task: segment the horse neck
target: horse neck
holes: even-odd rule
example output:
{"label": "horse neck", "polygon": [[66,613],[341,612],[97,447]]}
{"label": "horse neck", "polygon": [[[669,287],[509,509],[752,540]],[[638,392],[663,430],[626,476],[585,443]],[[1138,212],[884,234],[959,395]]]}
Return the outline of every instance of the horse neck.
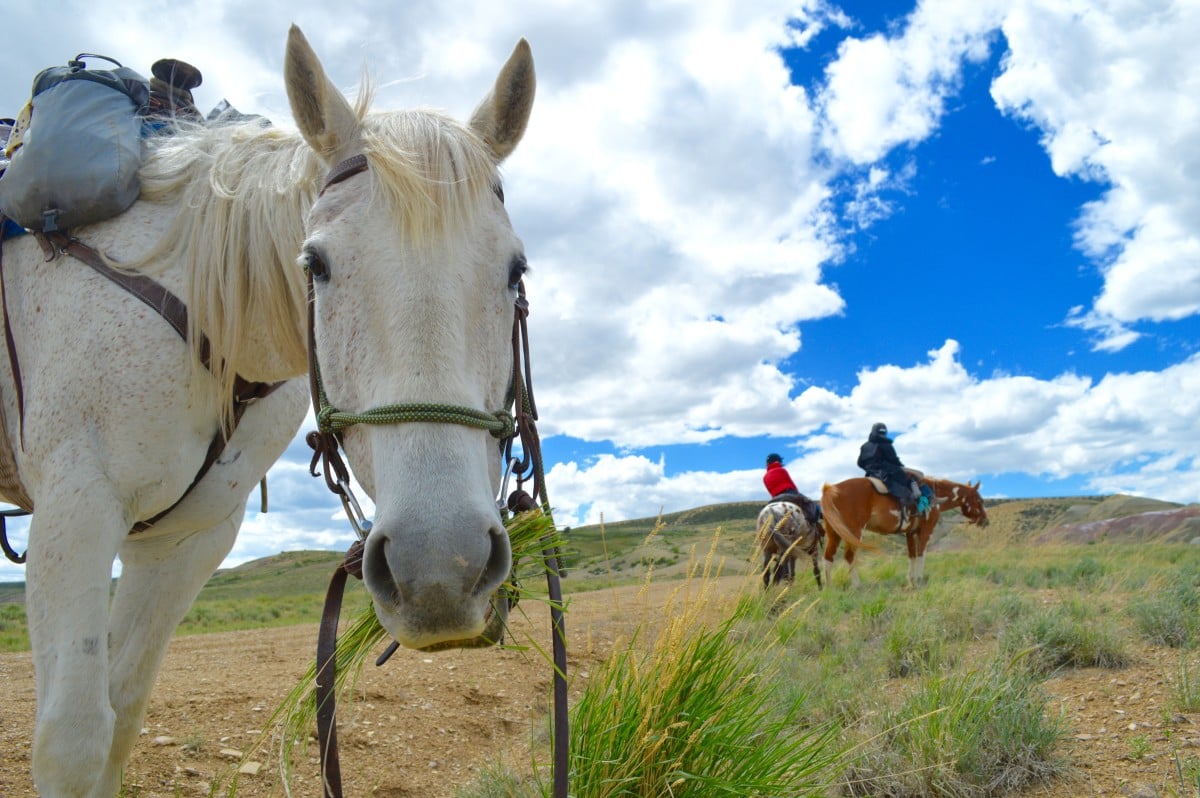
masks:
{"label": "horse neck", "polygon": [[946,480],[931,480],[934,487],[934,492],[942,509],[961,508],[965,498],[965,486]]}

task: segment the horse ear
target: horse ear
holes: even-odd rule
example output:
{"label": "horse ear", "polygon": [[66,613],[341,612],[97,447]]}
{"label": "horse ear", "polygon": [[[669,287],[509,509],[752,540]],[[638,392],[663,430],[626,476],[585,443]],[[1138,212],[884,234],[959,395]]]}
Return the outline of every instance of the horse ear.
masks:
{"label": "horse ear", "polygon": [[978,492],[981,482],[978,480],[971,486]]}
{"label": "horse ear", "polygon": [[328,78],[317,56],[299,27],[293,24],[289,30],[284,69],[286,87],[294,119],[301,133],[310,146],[328,163],[334,163],[355,140],[358,127],[357,115],[347,100]]}
{"label": "horse ear", "polygon": [[524,134],[530,115],[535,93],[536,79],[531,49],[527,41],[522,37],[498,76],[494,87],[475,110],[470,121],[470,127],[488,146],[498,164],[511,154]]}

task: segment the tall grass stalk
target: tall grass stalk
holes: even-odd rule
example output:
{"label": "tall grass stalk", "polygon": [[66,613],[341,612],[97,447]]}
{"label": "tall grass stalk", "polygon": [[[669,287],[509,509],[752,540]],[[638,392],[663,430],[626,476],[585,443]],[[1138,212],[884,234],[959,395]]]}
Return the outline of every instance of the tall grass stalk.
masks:
{"label": "tall grass stalk", "polygon": [[1200,678],[1186,655],[1181,654],[1173,687],[1175,706],[1179,712],[1188,713],[1200,712]]}
{"label": "tall grass stalk", "polygon": [[[780,649],[770,634],[754,642],[736,633],[737,614],[716,606],[710,588],[712,550],[701,571],[692,573],[668,604],[662,629],[643,647],[645,629],[641,627],[626,644],[617,646],[607,663],[594,673],[572,714],[572,795],[576,798],[613,798],[621,795],[642,798],[739,796],[797,796],[817,794],[831,781],[830,770],[842,756],[833,741],[834,727],[800,730],[801,702],[775,689]],[[725,618],[713,623],[714,614]]]}

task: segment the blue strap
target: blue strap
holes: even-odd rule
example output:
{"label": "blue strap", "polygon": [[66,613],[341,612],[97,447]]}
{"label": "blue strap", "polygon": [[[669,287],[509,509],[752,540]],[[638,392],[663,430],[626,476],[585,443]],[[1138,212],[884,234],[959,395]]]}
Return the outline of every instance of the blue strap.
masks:
{"label": "blue strap", "polygon": [[3,217],[2,225],[0,223],[0,240],[4,240],[28,233],[25,229],[10,219]]}

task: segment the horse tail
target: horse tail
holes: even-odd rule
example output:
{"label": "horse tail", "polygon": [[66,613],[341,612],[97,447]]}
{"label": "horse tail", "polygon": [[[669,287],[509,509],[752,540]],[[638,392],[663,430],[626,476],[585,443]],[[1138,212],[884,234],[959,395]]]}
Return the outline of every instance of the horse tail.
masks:
{"label": "horse tail", "polygon": [[838,501],[842,494],[838,485],[832,485],[825,483],[822,488],[820,504],[823,516],[823,523],[826,529],[837,535],[846,545],[872,551],[876,551],[877,547],[858,536],[850,529],[838,506]]}
{"label": "horse tail", "polygon": [[787,538],[777,527],[772,528],[771,536],[780,552],[780,556],[788,556],[792,551],[796,542]]}

